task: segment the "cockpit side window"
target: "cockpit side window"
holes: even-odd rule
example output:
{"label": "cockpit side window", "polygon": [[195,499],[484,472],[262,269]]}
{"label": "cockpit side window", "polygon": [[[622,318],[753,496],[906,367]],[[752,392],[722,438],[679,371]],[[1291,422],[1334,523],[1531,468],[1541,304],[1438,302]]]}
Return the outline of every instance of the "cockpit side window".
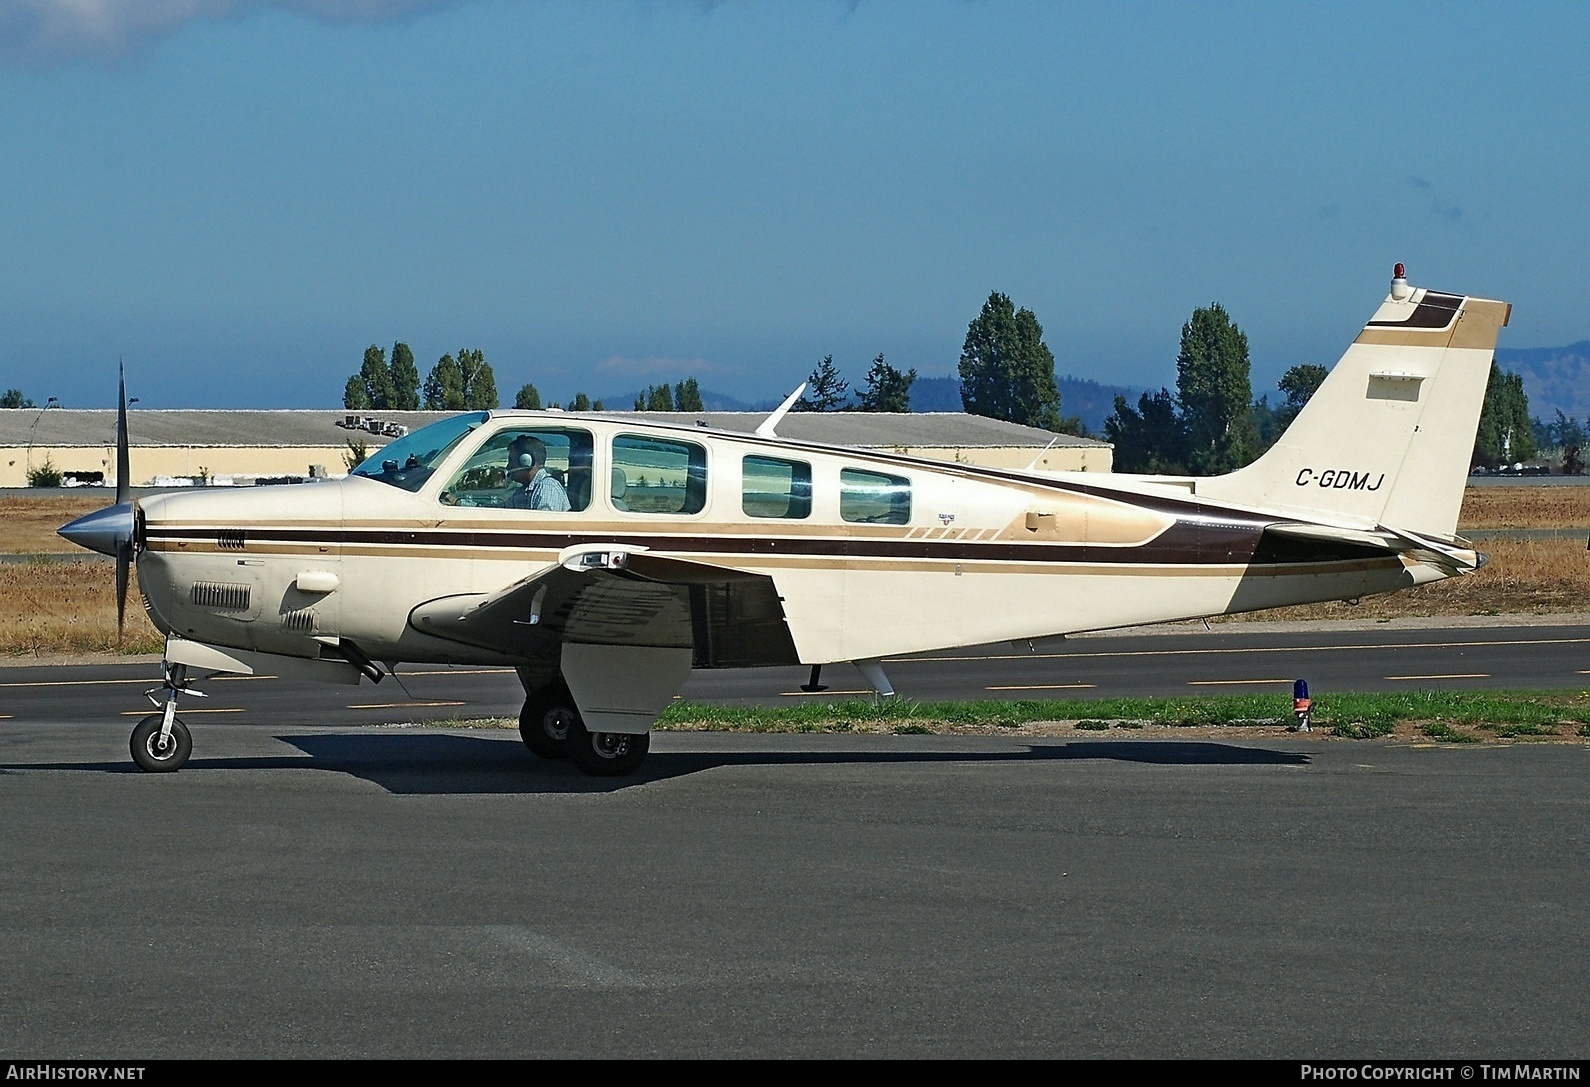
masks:
{"label": "cockpit side window", "polygon": [[514,426],[494,432],[472,453],[443,489],[439,498],[444,505],[535,510],[548,512],[583,511],[590,503],[594,443],[589,432],[572,427]]}
{"label": "cockpit side window", "polygon": [[613,440],[610,496],[615,510],[653,514],[695,514],[704,508],[707,494],[706,449],[698,443],[639,435],[618,435]]}
{"label": "cockpit side window", "polygon": [[747,516],[763,518],[802,519],[810,517],[812,500],[811,469],[808,463],[747,454],[742,465],[742,510]]}
{"label": "cockpit side window", "polygon": [[909,478],[851,468],[841,469],[840,513],[843,520],[849,522],[903,525],[911,521],[911,492]]}

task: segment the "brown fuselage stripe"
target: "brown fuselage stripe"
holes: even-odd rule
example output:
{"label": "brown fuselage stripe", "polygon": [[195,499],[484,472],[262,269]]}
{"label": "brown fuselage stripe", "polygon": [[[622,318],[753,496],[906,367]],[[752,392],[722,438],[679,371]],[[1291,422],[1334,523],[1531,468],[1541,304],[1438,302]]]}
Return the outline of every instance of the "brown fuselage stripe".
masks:
{"label": "brown fuselage stripe", "polygon": [[[1033,575],[1040,574],[1149,577],[1276,577],[1337,575],[1403,568],[1407,565],[1399,555],[1383,553],[1372,559],[1330,559],[1257,565],[1240,562],[1189,565],[1124,562],[1080,563],[1005,561],[979,561],[967,565],[965,573]],[[754,561],[755,570],[813,570],[831,573],[850,571],[944,574],[957,562],[937,559],[827,558],[764,554]],[[516,564],[546,565],[556,560],[557,551],[466,550],[461,548],[379,547],[347,547],[337,555],[319,555],[332,561],[343,557],[406,560],[467,560]],[[691,561],[721,568],[726,576],[749,564],[742,553],[706,552]],[[176,550],[166,546],[150,547],[152,555],[201,555],[226,558],[238,553],[205,548]],[[282,546],[263,546],[248,553],[260,557],[315,557],[310,551]],[[663,555],[667,552],[652,551],[645,554]]]}
{"label": "brown fuselage stripe", "polygon": [[[726,539],[708,535],[660,534],[589,535],[564,532],[470,531],[439,529],[388,530],[247,529],[247,542],[287,546],[460,548],[497,553],[504,551],[559,551],[572,546],[623,544],[674,553],[722,553],[727,550],[750,559],[779,556],[848,559],[887,559],[1123,565],[1270,565],[1387,559],[1387,550],[1364,545],[1265,536],[1262,522],[1178,522],[1155,539],[1140,546],[912,539],[812,538],[767,537]],[[161,551],[184,542],[215,544],[216,529],[148,527],[147,541]],[[223,554],[247,554],[247,549],[221,548]]]}

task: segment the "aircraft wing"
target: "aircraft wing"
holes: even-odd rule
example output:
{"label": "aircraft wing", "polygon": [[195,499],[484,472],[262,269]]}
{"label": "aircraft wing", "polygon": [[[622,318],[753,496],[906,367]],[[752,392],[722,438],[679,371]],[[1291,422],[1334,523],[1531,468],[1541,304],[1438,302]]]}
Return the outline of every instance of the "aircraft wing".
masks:
{"label": "aircraft wing", "polygon": [[1432,562],[1456,574],[1468,573],[1481,567],[1488,561],[1487,556],[1475,550],[1460,538],[1442,539],[1381,525],[1369,530],[1321,524],[1282,522],[1265,526],[1265,532],[1282,538],[1320,544],[1333,544],[1372,548],[1393,553],[1419,553],[1421,560]]}
{"label": "aircraft wing", "polygon": [[424,633],[525,658],[548,656],[563,644],[691,648],[696,666],[721,667],[796,662],[779,598],[769,578],[706,563],[649,554],[645,548],[616,544],[587,544],[564,549],[557,562],[495,592],[442,597],[421,604],[410,613],[409,624]]}

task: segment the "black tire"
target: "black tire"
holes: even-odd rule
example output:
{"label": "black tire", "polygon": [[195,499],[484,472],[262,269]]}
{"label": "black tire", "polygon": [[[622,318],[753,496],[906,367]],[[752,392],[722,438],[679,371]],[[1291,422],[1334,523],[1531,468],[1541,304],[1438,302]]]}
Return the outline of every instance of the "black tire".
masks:
{"label": "black tire", "polygon": [[568,756],[578,769],[591,776],[628,776],[639,767],[649,750],[649,733],[634,734],[589,732],[581,721],[576,720],[570,727],[566,745]]}
{"label": "black tire", "polygon": [[154,713],[142,719],[132,732],[129,745],[132,758],[142,771],[154,773],[175,772],[183,767],[191,754],[192,742],[189,730],[179,718],[173,719],[169,740],[163,749],[159,746],[163,720],[163,713]]}
{"label": "black tire", "polygon": [[561,683],[554,683],[527,696],[520,717],[520,734],[525,746],[536,756],[551,759],[565,757],[570,726],[582,721],[569,690]]}

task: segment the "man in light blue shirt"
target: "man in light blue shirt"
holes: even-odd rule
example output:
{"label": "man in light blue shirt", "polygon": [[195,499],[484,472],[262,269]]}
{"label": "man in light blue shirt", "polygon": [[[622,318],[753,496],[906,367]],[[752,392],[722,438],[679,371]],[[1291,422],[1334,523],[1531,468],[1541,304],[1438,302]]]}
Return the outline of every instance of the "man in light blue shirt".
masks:
{"label": "man in light blue shirt", "polygon": [[569,511],[571,506],[564,486],[545,469],[546,447],[540,439],[529,435],[521,435],[511,442],[508,449],[508,478],[519,486],[508,496],[507,505],[511,508],[554,511]]}

